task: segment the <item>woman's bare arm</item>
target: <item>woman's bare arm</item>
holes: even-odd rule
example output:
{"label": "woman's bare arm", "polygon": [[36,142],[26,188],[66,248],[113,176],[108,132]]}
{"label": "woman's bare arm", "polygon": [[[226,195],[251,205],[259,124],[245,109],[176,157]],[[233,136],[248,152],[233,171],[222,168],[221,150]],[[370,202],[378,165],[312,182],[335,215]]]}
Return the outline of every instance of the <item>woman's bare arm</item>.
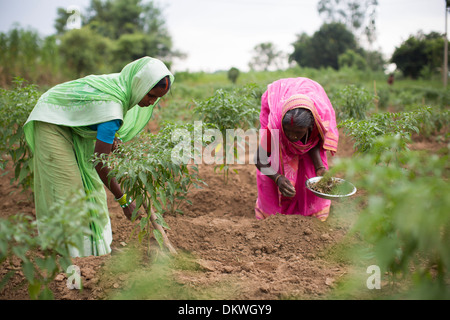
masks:
{"label": "woman's bare arm", "polygon": [[[110,169],[101,162],[96,165],[95,168],[100,178],[105,185],[112,193],[116,199],[120,199],[124,194],[120,186],[115,177],[108,177]],[[109,144],[104,142],[97,139],[94,152],[99,155],[106,154],[110,154],[113,148],[113,144]],[[123,208],[124,213],[128,219],[131,219],[133,211],[135,210],[135,206],[134,202],[127,207]]]}
{"label": "woman's bare arm", "polygon": [[319,143],[309,151],[309,154],[313,163],[315,170],[317,176],[323,176],[323,175],[327,170],[324,165],[321,158],[320,153],[320,143]]}

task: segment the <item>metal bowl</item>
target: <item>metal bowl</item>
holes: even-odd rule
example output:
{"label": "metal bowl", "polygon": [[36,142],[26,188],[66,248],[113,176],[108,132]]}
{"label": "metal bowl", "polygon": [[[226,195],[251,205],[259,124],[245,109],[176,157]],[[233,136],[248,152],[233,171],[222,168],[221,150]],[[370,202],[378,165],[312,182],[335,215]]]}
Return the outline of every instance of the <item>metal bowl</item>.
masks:
{"label": "metal bowl", "polygon": [[348,186],[348,189],[351,190],[350,192],[345,194],[339,195],[335,195],[322,193],[312,189],[311,185],[319,181],[323,178],[322,176],[318,176],[309,179],[305,182],[306,186],[306,188],[319,197],[326,199],[333,200],[337,200],[346,198],[351,196],[355,194],[357,190],[355,186],[349,182],[343,179],[339,178],[332,177],[331,179],[334,181],[349,185]]}

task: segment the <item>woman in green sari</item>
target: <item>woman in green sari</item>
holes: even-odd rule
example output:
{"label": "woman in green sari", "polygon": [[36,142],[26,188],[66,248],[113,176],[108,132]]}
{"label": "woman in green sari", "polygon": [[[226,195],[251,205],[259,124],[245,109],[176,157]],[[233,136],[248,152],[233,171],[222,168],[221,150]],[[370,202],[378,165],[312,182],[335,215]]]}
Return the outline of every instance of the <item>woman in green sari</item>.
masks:
{"label": "woman in green sari", "polygon": [[114,178],[108,179],[109,169],[100,164],[94,167],[91,160],[94,153],[109,154],[114,148],[118,136],[124,143],[134,137],[146,126],[159,99],[167,93],[174,80],[173,75],[161,61],[147,56],[125,66],[120,73],[104,75],[92,75],[76,80],[60,84],[52,88],[41,96],[24,126],[25,136],[33,155],[34,193],[38,229],[46,228],[44,224],[39,222],[45,217],[52,214],[51,209],[55,202],[68,199],[74,191],[82,190],[101,210],[91,213],[96,218],[89,226],[92,234],[84,236],[84,248],[70,248],[71,256],[76,257],[107,254],[111,252],[112,233],[104,185],[108,188],[120,204],[126,217],[130,219],[135,206],[134,202],[123,193],[119,184]]}

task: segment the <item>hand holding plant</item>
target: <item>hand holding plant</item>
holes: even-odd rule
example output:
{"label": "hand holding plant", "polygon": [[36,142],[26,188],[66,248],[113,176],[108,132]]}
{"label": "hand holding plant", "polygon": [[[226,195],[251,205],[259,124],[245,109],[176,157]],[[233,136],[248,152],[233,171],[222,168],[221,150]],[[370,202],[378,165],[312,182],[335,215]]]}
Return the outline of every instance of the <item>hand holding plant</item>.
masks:
{"label": "hand holding plant", "polygon": [[[133,212],[135,211],[136,207],[136,205],[134,201],[132,201],[127,207],[123,208],[123,212],[125,216],[126,216],[128,220],[132,221]],[[137,216],[136,218],[138,218]]]}
{"label": "hand holding plant", "polygon": [[[110,168],[110,175],[115,177],[120,184],[123,191],[134,201],[127,208],[123,208],[125,216],[133,221],[140,217],[138,226],[140,230],[138,236],[141,242],[146,236],[150,242],[151,233],[161,246],[172,247],[166,240],[163,228],[170,229],[163,217],[164,212],[181,213],[179,207],[182,202],[190,202],[184,197],[192,186],[198,187],[201,180],[198,176],[197,166],[188,164],[193,158],[193,153],[184,156],[188,158],[181,163],[174,162],[173,153],[179,142],[173,141],[174,133],[177,129],[184,134],[180,135],[187,140],[190,147],[194,145],[192,137],[194,129],[194,125],[178,125],[166,122],[158,134],[142,134],[135,140],[119,145],[118,150],[114,152],[106,159],[97,157],[94,162],[101,162]],[[142,206],[146,212],[139,217],[139,210]]]}
{"label": "hand holding plant", "polygon": [[119,145],[123,143],[121,139],[117,137],[115,137],[113,142],[112,149],[111,151],[113,152],[118,149]]}

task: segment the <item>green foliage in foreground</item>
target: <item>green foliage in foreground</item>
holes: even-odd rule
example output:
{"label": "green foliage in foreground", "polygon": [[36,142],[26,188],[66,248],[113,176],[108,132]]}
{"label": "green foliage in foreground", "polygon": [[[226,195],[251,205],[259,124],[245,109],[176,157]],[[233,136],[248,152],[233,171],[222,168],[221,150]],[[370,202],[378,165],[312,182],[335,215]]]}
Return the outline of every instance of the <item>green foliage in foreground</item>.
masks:
{"label": "green foliage in foreground", "polygon": [[[83,248],[85,237],[90,235],[89,223],[93,221],[89,216],[90,210],[98,210],[97,206],[87,199],[85,195],[77,192],[66,200],[55,203],[46,217],[40,218],[39,223],[31,217],[20,214],[12,216],[7,219],[0,219],[0,267],[11,270],[0,280],[0,291],[17,271],[21,270],[28,285],[28,292],[31,299],[53,299],[53,294],[49,287],[50,284],[58,273],[66,271],[71,264],[70,248]],[[21,269],[15,267],[17,259]],[[39,235],[37,232],[39,227]]]}
{"label": "green foliage in foreground", "polygon": [[447,211],[450,206],[450,187],[448,183],[449,173],[449,155],[439,157],[426,152],[410,151],[403,148],[403,139],[399,135],[378,137],[375,141],[375,147],[363,155],[349,159],[341,159],[335,163],[332,172],[342,172],[348,180],[355,184],[359,190],[363,190],[368,195],[360,198],[363,208],[352,232],[358,234],[364,242],[369,245],[370,251],[366,258],[374,259],[383,272],[388,272],[395,277],[411,281],[413,285],[408,293],[412,298],[431,299],[450,299],[450,290],[448,285],[450,280],[450,216]]}
{"label": "green foliage in foreground", "polygon": [[[186,285],[183,280],[179,278],[180,273],[203,277],[206,271],[198,262],[197,257],[185,252],[181,252],[173,256],[163,255],[158,251],[149,258],[148,255],[138,248],[130,246],[117,255],[112,256],[107,262],[103,269],[104,271],[100,277],[100,283],[107,283],[112,277],[115,281],[122,278],[124,282],[120,290],[106,290],[107,299],[116,300],[187,300],[210,299],[220,299],[229,300],[235,297],[236,289],[235,285],[224,283],[222,281],[209,284],[196,283],[195,285]],[[136,261],[145,261],[146,263],[136,265]]]}
{"label": "green foliage in foreground", "polygon": [[[196,165],[190,165],[195,153],[190,151],[183,153],[180,159],[176,153],[179,143],[175,137],[183,136],[187,138],[189,148],[195,148],[193,137],[194,125],[179,125],[166,123],[157,135],[153,134],[143,134],[137,139],[125,144],[120,145],[119,149],[106,159],[102,160],[105,165],[111,168],[110,175],[115,177],[126,194],[136,201],[137,210],[143,205],[146,210],[146,215],[140,219],[139,239],[142,240],[147,236],[149,240],[152,232],[162,247],[162,236],[157,229],[153,230],[150,217],[154,210],[157,218],[156,222],[165,228],[169,228],[163,218],[163,213],[167,212],[176,213],[182,213],[178,206],[185,201],[189,203],[185,198],[191,187],[200,187],[202,182],[198,174],[198,169]],[[134,217],[138,216],[136,210]],[[101,160],[97,156],[96,161]]]}

